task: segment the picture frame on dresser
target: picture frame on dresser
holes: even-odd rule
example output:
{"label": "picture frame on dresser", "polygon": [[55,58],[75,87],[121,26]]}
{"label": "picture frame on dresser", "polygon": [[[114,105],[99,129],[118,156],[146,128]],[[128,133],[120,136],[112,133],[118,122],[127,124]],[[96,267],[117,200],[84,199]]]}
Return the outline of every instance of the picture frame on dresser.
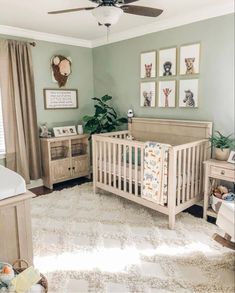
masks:
{"label": "picture frame on dresser", "polygon": [[234,164],[235,164],[235,151],[231,151],[228,159],[227,162]]}

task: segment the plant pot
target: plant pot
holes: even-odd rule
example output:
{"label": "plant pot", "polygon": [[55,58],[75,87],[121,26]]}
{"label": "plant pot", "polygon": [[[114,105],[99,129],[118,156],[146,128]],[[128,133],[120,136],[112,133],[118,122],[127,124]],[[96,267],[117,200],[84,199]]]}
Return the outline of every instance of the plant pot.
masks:
{"label": "plant pot", "polygon": [[215,148],[215,159],[218,160],[223,161],[227,161],[227,160],[229,156],[230,150],[229,148],[223,149],[223,150],[219,148]]}

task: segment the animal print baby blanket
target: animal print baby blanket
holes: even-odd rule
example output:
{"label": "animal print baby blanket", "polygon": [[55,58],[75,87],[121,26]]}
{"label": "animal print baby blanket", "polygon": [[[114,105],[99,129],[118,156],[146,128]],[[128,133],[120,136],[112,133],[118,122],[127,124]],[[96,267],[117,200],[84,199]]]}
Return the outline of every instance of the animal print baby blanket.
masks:
{"label": "animal print baby blanket", "polygon": [[168,188],[167,190],[168,164],[168,158],[170,145],[166,144],[163,144],[155,142],[145,142],[144,159],[144,170],[143,189],[143,193],[142,197],[155,202],[163,206],[167,201],[167,194]]}

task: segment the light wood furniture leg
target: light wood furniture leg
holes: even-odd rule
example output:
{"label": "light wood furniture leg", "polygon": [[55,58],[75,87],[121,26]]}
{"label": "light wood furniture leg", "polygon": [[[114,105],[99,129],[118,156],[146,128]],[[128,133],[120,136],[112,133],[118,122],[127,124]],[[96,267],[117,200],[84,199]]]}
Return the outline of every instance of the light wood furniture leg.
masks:
{"label": "light wood furniture leg", "polygon": [[233,242],[231,242],[231,237],[226,233],[224,237],[220,236],[219,234],[215,233],[212,237],[214,240],[223,246],[224,246],[233,250],[235,250],[235,243]]}
{"label": "light wood furniture leg", "polygon": [[208,203],[208,199],[209,183],[208,172],[208,168],[206,165],[205,170],[205,175],[204,179],[205,177],[204,186],[204,198],[203,213],[203,217],[206,221],[207,219],[207,215]]}

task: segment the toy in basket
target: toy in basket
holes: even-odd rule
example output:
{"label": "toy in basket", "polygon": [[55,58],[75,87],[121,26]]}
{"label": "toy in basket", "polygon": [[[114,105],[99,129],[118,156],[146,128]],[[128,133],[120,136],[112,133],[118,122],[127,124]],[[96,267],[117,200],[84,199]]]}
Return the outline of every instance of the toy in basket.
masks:
{"label": "toy in basket", "polygon": [[6,292],[12,293],[14,292],[19,293],[24,292],[31,293],[38,292],[43,293],[47,293],[48,291],[48,284],[46,278],[41,274],[28,265],[27,261],[23,260],[18,260],[14,262],[12,266],[8,264],[4,264],[4,272],[13,272],[13,276],[11,273],[11,280],[8,279],[7,282],[1,283],[4,285],[2,290],[0,286],[0,293],[2,292]]}
{"label": "toy in basket", "polygon": [[211,202],[211,206],[213,210],[217,213],[218,213],[220,208],[223,201],[234,201],[235,197],[234,193],[230,192],[229,191],[227,187],[221,185],[214,188],[212,189]]}
{"label": "toy in basket", "polygon": [[14,270],[10,264],[1,262],[0,265],[0,289],[4,287],[8,287],[11,281],[15,276]]}

